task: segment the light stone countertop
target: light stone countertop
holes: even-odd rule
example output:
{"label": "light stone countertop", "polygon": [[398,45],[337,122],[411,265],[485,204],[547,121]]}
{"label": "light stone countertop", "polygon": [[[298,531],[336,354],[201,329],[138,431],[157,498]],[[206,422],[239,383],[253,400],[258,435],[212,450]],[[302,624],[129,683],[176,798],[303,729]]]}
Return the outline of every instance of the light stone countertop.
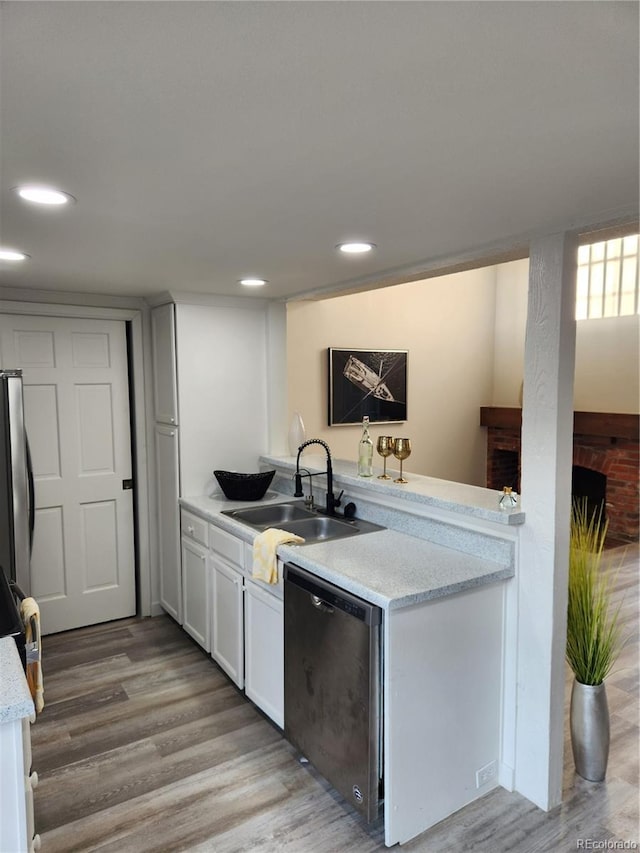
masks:
{"label": "light stone countertop", "polygon": [[405,607],[449,595],[492,582],[506,580],[514,575],[513,568],[493,561],[474,557],[390,529],[358,536],[306,545],[282,545],[277,552],[284,562],[292,562],[326,580],[387,610]]}
{"label": "light stone countertop", "polygon": [[[490,559],[482,559],[393,530],[383,530],[362,535],[302,545],[283,545],[278,548],[278,555],[284,562],[292,562],[326,580],[387,610],[404,607],[512,577],[514,573],[513,565]],[[256,535],[256,530],[219,513],[223,510],[249,507],[249,503],[229,501],[222,496],[180,498],[181,507],[208,518],[223,529],[247,542],[252,542]],[[291,496],[268,492],[264,500],[250,505],[259,505],[292,500]]]}
{"label": "light stone countertop", "polygon": [[32,716],[35,710],[15,641],[12,637],[2,637],[0,641],[0,724]]}
{"label": "light stone countertop", "polygon": [[[409,482],[404,485],[378,479],[377,474],[382,472],[382,465],[374,467],[374,477],[365,479],[358,476],[356,463],[347,460],[331,459],[334,478],[334,493],[344,488],[347,493],[354,491],[369,495],[373,499],[380,501],[390,500],[406,502],[407,511],[411,512],[413,507],[430,507],[461,515],[486,520],[496,524],[509,526],[524,524],[525,516],[517,495],[517,505],[505,509],[500,506],[501,491],[410,473],[410,459],[404,466],[404,474]],[[313,473],[326,471],[326,457],[312,446],[301,455],[300,465]],[[272,467],[294,474],[296,467],[296,457],[264,455],[260,457],[261,469]],[[389,472],[395,475],[398,464],[392,457],[388,463]]]}

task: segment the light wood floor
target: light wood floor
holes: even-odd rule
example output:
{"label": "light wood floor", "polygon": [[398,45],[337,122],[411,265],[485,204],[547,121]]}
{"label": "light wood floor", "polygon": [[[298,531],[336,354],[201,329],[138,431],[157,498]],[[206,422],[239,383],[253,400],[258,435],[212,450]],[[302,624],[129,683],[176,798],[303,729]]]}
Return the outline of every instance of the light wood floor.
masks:
{"label": "light wood floor", "polygon": [[[34,766],[41,780],[35,793],[37,825],[44,853],[91,851],[122,853],[194,851],[201,853],[268,853],[362,853],[384,849],[382,827],[368,828],[310,767],[301,765],[283,737],[229,682],[213,662],[167,617],[142,620],[132,619],[44,638],[46,708],[32,729]],[[607,681],[612,738],[608,775],[604,784],[589,783],[575,775],[568,736],[565,742],[564,804],[546,814],[519,795],[497,789],[401,848],[421,853],[527,853],[576,851],[580,839],[640,842],[638,830],[638,547],[631,545],[619,575],[619,595],[625,595],[623,613],[632,635],[616,670]],[[615,549],[608,557],[618,560],[622,551]]]}

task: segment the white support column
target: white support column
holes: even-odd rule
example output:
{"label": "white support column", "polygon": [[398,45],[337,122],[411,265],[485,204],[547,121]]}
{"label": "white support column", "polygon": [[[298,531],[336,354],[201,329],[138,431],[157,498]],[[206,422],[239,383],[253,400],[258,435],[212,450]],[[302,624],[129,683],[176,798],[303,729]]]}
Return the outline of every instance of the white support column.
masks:
{"label": "white support column", "polygon": [[573,427],[573,392],[575,349],[575,293],[577,241],[574,235],[552,234],[531,242],[528,307],[525,347],[525,367],[521,450],[523,507],[527,518],[521,532],[518,590],[518,632],[516,758],[515,788],[545,810],[561,802],[563,751],[564,672]]}

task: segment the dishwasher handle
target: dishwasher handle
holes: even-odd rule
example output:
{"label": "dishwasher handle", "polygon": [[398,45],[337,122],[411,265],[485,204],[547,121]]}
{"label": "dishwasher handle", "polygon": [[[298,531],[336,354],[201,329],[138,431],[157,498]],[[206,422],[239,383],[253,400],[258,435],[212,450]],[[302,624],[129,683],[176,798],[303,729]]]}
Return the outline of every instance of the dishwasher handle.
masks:
{"label": "dishwasher handle", "polygon": [[284,569],[285,593],[286,598],[287,585],[292,585],[310,593],[313,606],[326,612],[342,611],[348,615],[361,621],[368,625],[373,626],[381,624],[381,609],[367,601],[318,577],[294,564],[285,564]]}
{"label": "dishwasher handle", "polygon": [[317,609],[327,613],[333,613],[335,608],[328,604],[319,597],[319,596],[311,594],[311,601],[313,606]]}

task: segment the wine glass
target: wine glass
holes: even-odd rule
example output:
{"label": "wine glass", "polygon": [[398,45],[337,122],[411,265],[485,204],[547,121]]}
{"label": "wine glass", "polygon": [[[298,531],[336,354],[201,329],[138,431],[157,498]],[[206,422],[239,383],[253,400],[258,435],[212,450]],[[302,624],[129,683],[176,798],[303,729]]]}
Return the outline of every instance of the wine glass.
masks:
{"label": "wine glass", "polygon": [[393,453],[394,443],[393,437],[389,436],[380,436],[377,440],[377,453],[382,456],[384,461],[383,466],[383,474],[377,476],[380,479],[387,480],[392,479],[386,472],[386,465],[387,457]]}
{"label": "wine glass", "polygon": [[411,453],[411,443],[409,438],[395,438],[394,441],[393,454],[400,462],[400,476],[394,480],[394,482],[404,484],[408,482],[402,475],[402,466],[403,460],[409,457]]}

